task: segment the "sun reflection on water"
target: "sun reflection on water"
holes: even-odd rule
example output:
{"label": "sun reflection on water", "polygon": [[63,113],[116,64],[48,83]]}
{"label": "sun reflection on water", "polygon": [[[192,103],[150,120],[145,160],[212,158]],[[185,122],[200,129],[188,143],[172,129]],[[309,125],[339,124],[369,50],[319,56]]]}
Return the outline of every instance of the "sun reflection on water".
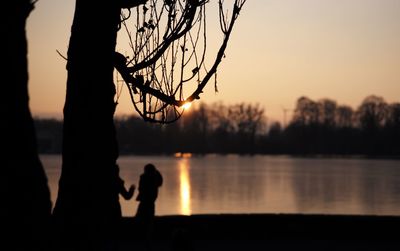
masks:
{"label": "sun reflection on water", "polygon": [[183,159],[183,160],[179,162],[179,170],[180,190],[180,210],[182,215],[190,215],[191,213],[191,188],[190,184],[189,167],[188,162],[187,164],[187,159]]}

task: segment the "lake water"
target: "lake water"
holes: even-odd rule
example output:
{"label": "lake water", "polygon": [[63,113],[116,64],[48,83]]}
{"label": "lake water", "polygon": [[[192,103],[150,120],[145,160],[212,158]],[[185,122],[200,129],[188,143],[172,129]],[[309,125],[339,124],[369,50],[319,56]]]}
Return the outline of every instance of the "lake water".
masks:
{"label": "lake water", "polygon": [[[352,158],[348,159],[334,158],[296,158],[285,156],[269,156],[207,155],[205,156],[121,156],[118,161],[121,169],[120,173],[127,187],[132,183],[137,184],[144,165],[149,162],[153,162],[161,172],[164,178],[164,183],[159,192],[159,197],[156,203],[156,215],[181,215],[223,213],[273,213],[338,214],[384,215],[400,215],[400,160],[385,160]],[[61,155],[40,155],[46,171],[54,205],[56,199],[61,165]],[[124,216],[133,216],[138,204],[135,200],[125,201],[120,197],[122,209]]]}

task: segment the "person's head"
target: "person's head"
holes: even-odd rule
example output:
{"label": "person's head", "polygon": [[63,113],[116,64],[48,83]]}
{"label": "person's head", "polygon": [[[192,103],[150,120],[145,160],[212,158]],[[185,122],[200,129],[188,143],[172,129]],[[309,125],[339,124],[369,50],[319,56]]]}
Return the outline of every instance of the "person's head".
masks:
{"label": "person's head", "polygon": [[154,165],[150,163],[148,165],[147,163],[144,167],[144,172],[147,173],[151,173],[155,171],[156,169]]}

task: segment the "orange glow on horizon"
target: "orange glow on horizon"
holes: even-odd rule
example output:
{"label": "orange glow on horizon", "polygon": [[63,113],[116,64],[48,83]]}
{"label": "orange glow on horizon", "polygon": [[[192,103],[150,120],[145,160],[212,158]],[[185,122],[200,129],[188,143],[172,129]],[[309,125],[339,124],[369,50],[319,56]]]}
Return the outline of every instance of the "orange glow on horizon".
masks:
{"label": "orange glow on horizon", "polygon": [[174,154],[174,157],[179,158],[190,158],[192,157],[192,153],[186,153],[178,152]]}

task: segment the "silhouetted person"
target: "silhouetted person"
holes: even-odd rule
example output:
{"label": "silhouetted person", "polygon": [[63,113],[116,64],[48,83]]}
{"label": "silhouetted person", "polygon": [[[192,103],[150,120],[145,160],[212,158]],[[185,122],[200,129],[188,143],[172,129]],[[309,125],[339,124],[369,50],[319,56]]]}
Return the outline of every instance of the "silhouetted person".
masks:
{"label": "silhouetted person", "polygon": [[158,188],[162,185],[163,181],[162,175],[160,173],[153,164],[147,164],[144,168],[144,173],[140,177],[138,190],[138,195],[136,199],[139,203],[136,215],[137,220],[146,235],[146,239],[148,239],[153,227],[153,220],[155,213],[155,202],[157,198],[158,194]]}

